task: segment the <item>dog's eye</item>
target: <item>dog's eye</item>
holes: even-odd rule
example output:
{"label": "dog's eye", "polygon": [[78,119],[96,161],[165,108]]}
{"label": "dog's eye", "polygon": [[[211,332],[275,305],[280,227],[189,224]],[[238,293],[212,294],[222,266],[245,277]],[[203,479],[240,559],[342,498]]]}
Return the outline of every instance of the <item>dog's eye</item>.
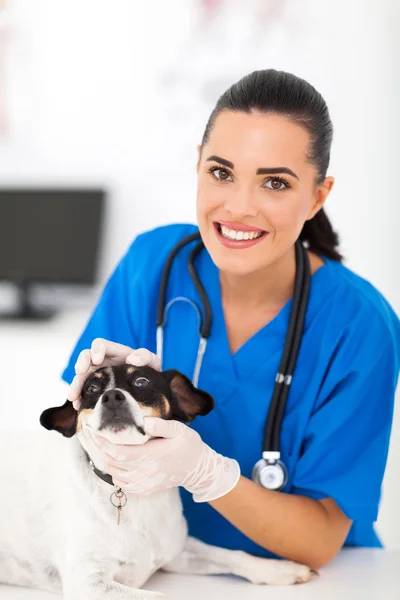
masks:
{"label": "dog's eye", "polygon": [[147,387],[149,383],[149,381],[147,378],[143,377],[139,377],[134,381],[134,385],[138,387]]}
{"label": "dog's eye", "polygon": [[87,387],[86,392],[91,393],[95,393],[100,391],[100,386],[95,384],[92,384]]}

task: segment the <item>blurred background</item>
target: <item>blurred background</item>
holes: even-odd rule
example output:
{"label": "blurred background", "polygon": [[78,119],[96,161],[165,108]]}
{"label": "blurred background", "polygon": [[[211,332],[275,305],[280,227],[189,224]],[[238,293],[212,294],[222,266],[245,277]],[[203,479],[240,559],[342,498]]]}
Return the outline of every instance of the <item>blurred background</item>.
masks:
{"label": "blurred background", "polygon": [[[206,122],[220,94],[235,81],[255,69],[272,68],[289,71],[309,81],[325,97],[335,129],[329,174],[337,179],[325,208],[339,235],[346,265],[376,286],[400,315],[400,284],[399,197],[396,184],[399,160],[399,67],[400,1],[391,0],[113,0],[0,0],[0,312],[19,312],[18,318],[0,318],[0,428],[36,428],[41,410],[65,402],[66,385],[59,376],[107,278],[137,233],[170,222],[195,222],[197,144],[201,141]],[[377,530],[387,548],[400,548],[400,520],[399,515],[400,429],[399,394]],[[43,313],[55,311],[54,317],[43,319]]]}

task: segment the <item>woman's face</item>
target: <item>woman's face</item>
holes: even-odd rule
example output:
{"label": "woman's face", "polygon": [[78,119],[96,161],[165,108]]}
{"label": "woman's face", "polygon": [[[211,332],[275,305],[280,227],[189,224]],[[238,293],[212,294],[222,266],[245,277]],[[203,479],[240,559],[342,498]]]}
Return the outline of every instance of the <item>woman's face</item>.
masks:
{"label": "woman's face", "polygon": [[[197,167],[198,177],[197,218],[202,239],[214,262],[220,270],[236,274],[249,274],[267,267],[286,254],[298,238],[305,222],[313,217],[322,206],[334,182],[330,176],[319,186],[315,186],[316,168],[306,160],[310,136],[306,130],[282,116],[254,112],[250,114],[224,111],[217,116],[208,141],[202,149]],[[249,233],[247,226],[256,232]]]}

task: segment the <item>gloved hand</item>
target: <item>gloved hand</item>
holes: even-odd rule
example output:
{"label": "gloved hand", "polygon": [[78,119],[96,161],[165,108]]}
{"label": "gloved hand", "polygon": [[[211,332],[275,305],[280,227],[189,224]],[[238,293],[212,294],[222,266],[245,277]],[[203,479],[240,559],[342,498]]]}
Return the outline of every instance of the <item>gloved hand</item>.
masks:
{"label": "gloved hand", "polygon": [[191,493],[195,502],[202,502],[214,500],[230,492],[236,485],[240,477],[240,468],[237,461],[223,456],[204,443],[198,433],[183,423],[173,420],[169,421],[154,417],[145,417],[144,422],[145,433],[160,439],[152,439],[141,445],[113,444],[84,425],[82,431],[88,446],[94,448],[94,453],[105,466],[105,471],[111,475],[115,484],[121,487],[125,493],[143,495],[177,486],[181,486]]}
{"label": "gloved hand", "polygon": [[80,404],[80,397],[84,382],[91,373],[101,367],[108,366],[115,366],[126,362],[135,366],[150,366],[157,370],[161,370],[161,366],[159,358],[154,354],[145,348],[133,349],[127,346],[100,338],[97,338],[92,342],[91,349],[83,350],[79,355],[75,365],[75,370],[76,374],[68,390],[67,399],[73,402],[74,409],[79,410]]}

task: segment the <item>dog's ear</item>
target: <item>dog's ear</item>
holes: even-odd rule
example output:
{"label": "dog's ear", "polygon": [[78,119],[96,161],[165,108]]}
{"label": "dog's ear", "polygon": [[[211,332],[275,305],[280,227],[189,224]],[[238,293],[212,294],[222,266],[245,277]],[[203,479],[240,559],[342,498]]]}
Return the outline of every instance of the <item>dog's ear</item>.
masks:
{"label": "dog's ear", "polygon": [[184,374],[172,369],[162,372],[169,385],[173,401],[171,405],[171,418],[187,422],[191,422],[197,415],[206,416],[214,407],[214,401],[211,395],[206,392],[194,387],[190,380]]}
{"label": "dog's ear", "polygon": [[71,437],[76,433],[77,419],[77,411],[75,410],[71,401],[67,400],[63,406],[49,408],[42,412],[40,419],[40,424],[48,430],[56,430],[66,437]]}

